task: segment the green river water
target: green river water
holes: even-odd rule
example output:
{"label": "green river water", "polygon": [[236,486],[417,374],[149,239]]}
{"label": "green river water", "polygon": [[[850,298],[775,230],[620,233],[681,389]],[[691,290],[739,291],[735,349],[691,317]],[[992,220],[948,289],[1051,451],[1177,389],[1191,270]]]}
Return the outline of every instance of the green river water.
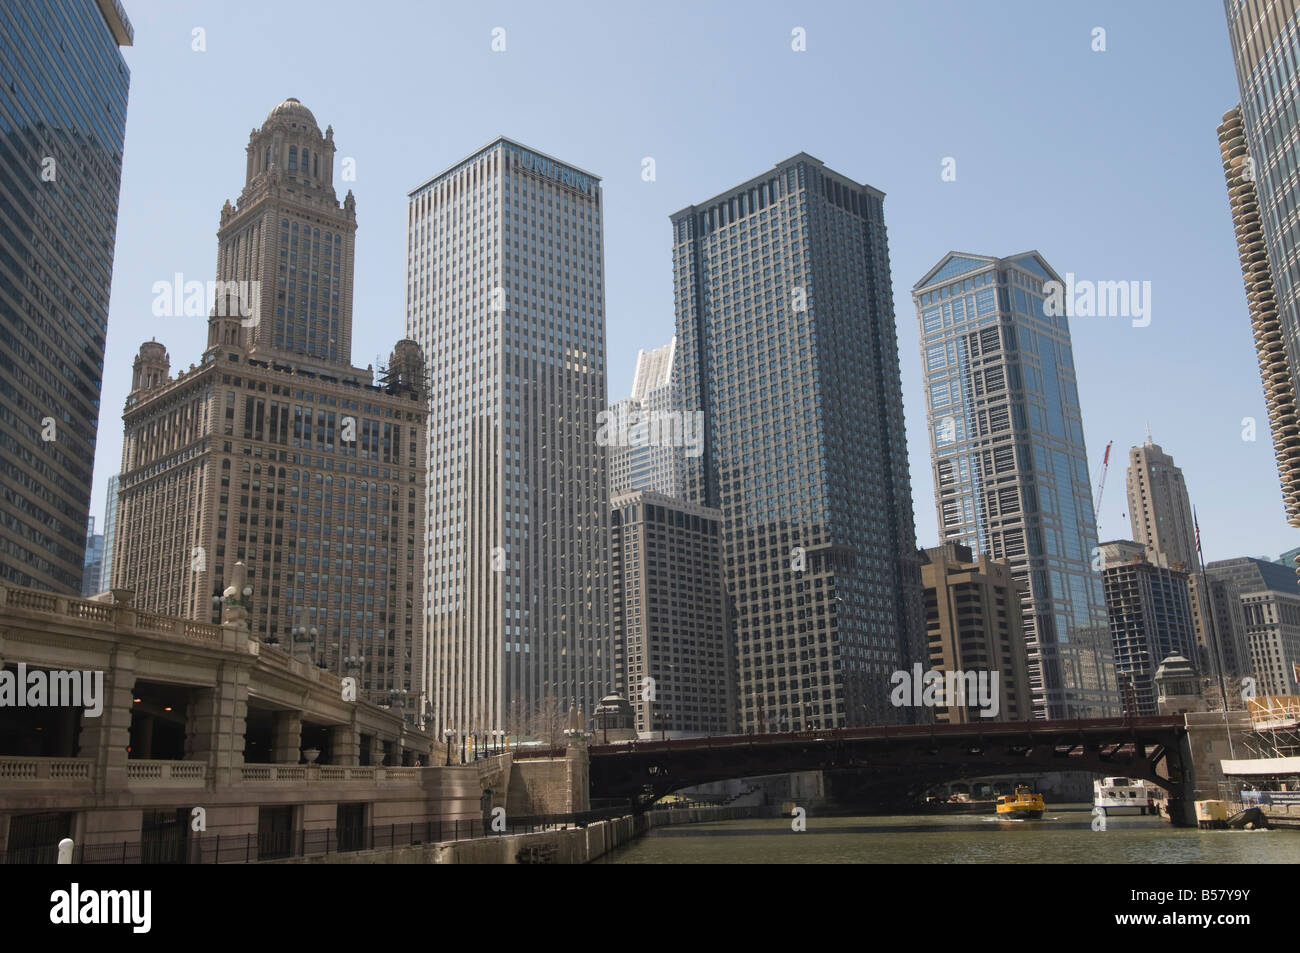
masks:
{"label": "green river water", "polygon": [[1105,830],[1094,831],[1089,805],[1049,805],[1043,820],[1012,822],[980,814],[848,817],[807,815],[805,831],[793,831],[791,818],[767,818],[659,827],[596,862],[601,863],[652,864],[894,863],[1153,864],[1300,864],[1300,830],[1210,831],[1172,827],[1159,817],[1109,816]]}

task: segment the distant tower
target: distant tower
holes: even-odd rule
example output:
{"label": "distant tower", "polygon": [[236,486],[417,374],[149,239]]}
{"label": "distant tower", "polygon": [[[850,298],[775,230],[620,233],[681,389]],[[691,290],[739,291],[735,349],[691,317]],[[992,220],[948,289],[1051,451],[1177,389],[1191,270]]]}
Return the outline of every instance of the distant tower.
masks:
{"label": "distant tower", "polygon": [[1166,565],[1184,572],[1194,572],[1197,564],[1194,527],[1190,502],[1182,471],[1174,464],[1173,458],[1152,442],[1148,433],[1146,444],[1129,449],[1130,463],[1126,473],[1128,507],[1134,541],[1144,545],[1149,560],[1158,565]]}
{"label": "distant tower", "polygon": [[682,413],[679,388],[674,379],[676,340],[675,336],[669,344],[651,351],[639,350],[632,392],[630,396],[614,403],[610,408],[617,423],[627,419],[626,440],[610,444],[610,497],[633,490],[648,490],[680,499],[685,495],[684,472],[685,441],[666,439],[662,421],[676,421],[675,415]]}

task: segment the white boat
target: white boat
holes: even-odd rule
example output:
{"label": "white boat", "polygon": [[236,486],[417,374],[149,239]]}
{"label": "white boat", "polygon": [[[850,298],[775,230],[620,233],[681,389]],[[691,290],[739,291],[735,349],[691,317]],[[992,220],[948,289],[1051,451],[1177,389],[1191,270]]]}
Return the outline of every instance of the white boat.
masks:
{"label": "white boat", "polygon": [[1107,815],[1130,813],[1145,815],[1158,813],[1159,803],[1164,797],[1164,790],[1141,779],[1122,777],[1109,777],[1094,780],[1094,809],[1099,808]]}

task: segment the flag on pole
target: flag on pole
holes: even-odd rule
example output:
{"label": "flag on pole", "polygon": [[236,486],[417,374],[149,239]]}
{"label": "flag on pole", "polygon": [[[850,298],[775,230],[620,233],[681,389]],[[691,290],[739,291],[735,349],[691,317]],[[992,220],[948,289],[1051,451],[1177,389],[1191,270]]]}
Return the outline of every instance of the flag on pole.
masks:
{"label": "flag on pole", "polygon": [[1195,541],[1197,554],[1201,554],[1201,545],[1199,528],[1199,524],[1195,509],[1194,510]]}

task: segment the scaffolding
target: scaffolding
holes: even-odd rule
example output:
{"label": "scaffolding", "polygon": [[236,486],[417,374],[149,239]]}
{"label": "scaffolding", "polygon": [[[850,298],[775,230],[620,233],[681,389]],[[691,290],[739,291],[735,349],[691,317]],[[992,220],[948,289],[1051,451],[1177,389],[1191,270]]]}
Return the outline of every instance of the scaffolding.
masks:
{"label": "scaffolding", "polygon": [[1291,695],[1287,696],[1261,696],[1247,700],[1247,710],[1251,720],[1251,729],[1245,739],[1246,748],[1257,758],[1288,758],[1300,756],[1300,696]]}

